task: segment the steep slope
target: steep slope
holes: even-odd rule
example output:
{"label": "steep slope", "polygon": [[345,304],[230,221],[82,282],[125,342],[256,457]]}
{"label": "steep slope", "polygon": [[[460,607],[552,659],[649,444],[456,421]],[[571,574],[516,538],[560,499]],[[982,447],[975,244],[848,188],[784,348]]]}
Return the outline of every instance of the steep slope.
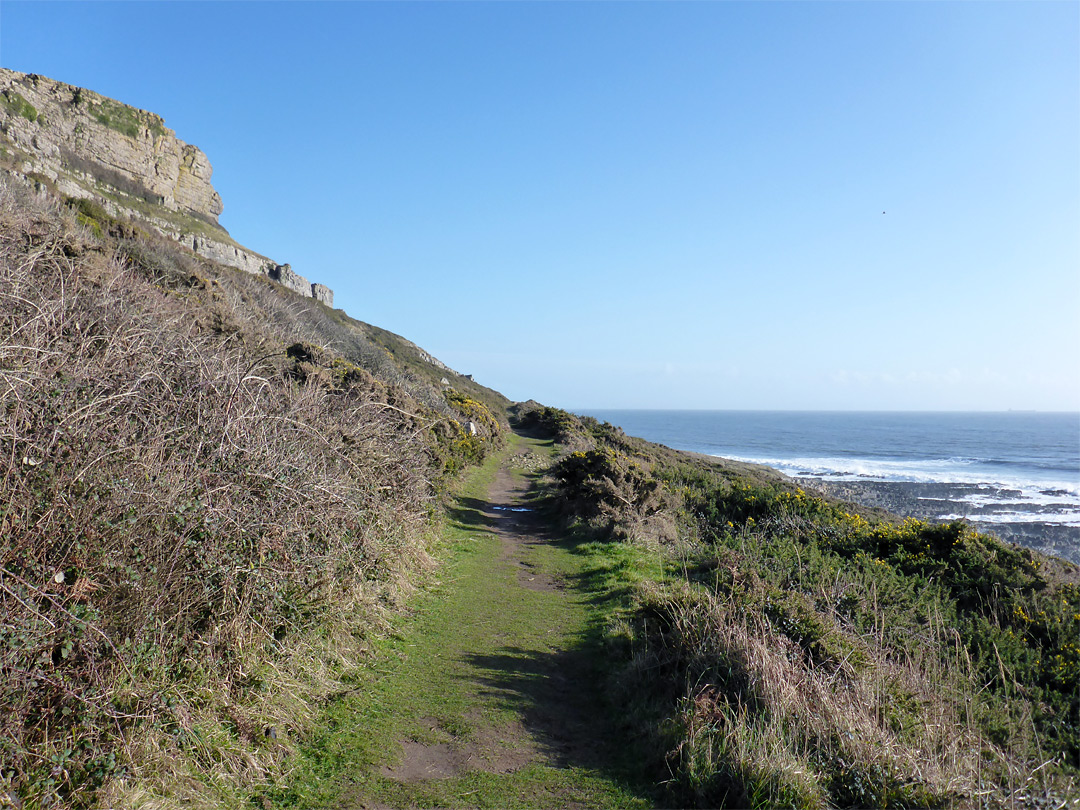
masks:
{"label": "steep slope", "polygon": [[0,805],[80,807],[131,803],[149,786],[180,796],[195,779],[202,802],[220,780],[236,788],[276,767],[319,703],[360,660],[365,646],[425,573],[441,498],[458,473],[502,443],[507,399],[446,367],[411,342],[329,308],[330,294],[286,276],[283,269],[233,242],[215,220],[221,208],[204,154],[174,137],[157,116],[51,80],[0,72],[0,379],[0,537]]}
{"label": "steep slope", "polygon": [[[158,115],[123,104],[88,90],[43,77],[0,68],[0,176],[31,189],[34,193],[68,201],[78,207],[85,225],[128,235],[156,233],[173,240],[205,260],[205,273],[216,274],[222,284],[228,276],[216,265],[224,265],[279,284],[313,302],[301,303],[289,298],[262,297],[274,305],[262,312],[295,338],[327,347],[336,354],[404,387],[428,406],[444,412],[446,392],[453,390],[482,402],[500,414],[509,403],[505,398],[449,368],[408,340],[330,309],[334,293],[322,284],[310,283],[287,264],[279,264],[235,242],[216,220],[224,204],[211,183],[212,169],[207,156],[196,147],[179,140]],[[171,251],[148,247],[154,240],[146,238],[139,243],[146,259],[172,265]],[[254,290],[259,288],[236,278],[229,286]],[[123,229],[128,220],[141,227]]]}
{"label": "steep slope", "polygon": [[274,765],[286,748],[261,744],[263,729],[303,730],[322,696],[340,686],[343,656],[358,660],[361,649],[430,563],[428,551],[440,497],[457,472],[501,444],[503,421],[471,396],[399,368],[391,354],[366,339],[366,327],[267,280],[205,261],[177,244],[81,205],[78,211],[0,181],[0,481],[0,616],[0,803],[15,794],[31,806],[89,806],[100,800],[102,787],[125,792],[125,784],[183,784],[186,778],[250,780]]}

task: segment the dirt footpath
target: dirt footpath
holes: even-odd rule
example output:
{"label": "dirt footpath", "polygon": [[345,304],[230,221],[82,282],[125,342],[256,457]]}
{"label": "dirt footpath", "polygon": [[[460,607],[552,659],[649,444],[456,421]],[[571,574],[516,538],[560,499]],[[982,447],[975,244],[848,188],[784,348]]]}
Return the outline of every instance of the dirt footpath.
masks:
{"label": "dirt footpath", "polygon": [[552,461],[551,442],[511,435],[508,446],[461,481],[459,494],[448,507],[437,579],[410,600],[408,614],[394,617],[385,635],[372,641],[371,658],[349,671],[350,688],[326,705],[319,727],[274,795],[277,807],[352,810],[376,808],[652,808],[652,783],[627,756],[628,742],[621,737],[602,690],[603,647],[591,622],[597,621],[596,595],[583,587],[592,560],[550,529],[527,491],[536,473]]}
{"label": "dirt footpath", "polygon": [[[431,731],[445,739],[427,744],[410,739],[398,740],[402,754],[399,761],[382,769],[383,776],[401,782],[441,779],[476,770],[499,774],[511,773],[533,763],[557,768],[595,765],[611,741],[601,734],[602,724],[597,722],[591,663],[588,652],[563,644],[529,651],[527,641],[509,632],[496,632],[496,637],[504,643],[500,649],[464,649],[460,659],[472,672],[472,688],[480,705],[487,696],[511,696],[521,707],[519,720],[506,724],[488,723],[480,711],[473,712],[466,740],[440,729],[437,721],[429,718]],[[564,575],[545,566],[534,550],[551,542],[534,510],[525,504],[524,479],[509,472],[529,450],[523,449],[498,470],[486,502],[478,507],[479,514],[488,522],[498,540],[499,552],[495,562],[499,568],[512,570],[518,588],[570,597]]]}

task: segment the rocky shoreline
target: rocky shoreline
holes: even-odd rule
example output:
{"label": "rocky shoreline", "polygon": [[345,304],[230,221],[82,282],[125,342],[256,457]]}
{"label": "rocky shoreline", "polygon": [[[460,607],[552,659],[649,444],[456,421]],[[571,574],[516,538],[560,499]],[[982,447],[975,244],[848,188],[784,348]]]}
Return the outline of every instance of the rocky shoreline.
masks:
{"label": "rocky shoreline", "polygon": [[[1002,504],[1012,493],[1008,490],[972,484],[865,481],[829,481],[818,478],[796,478],[800,485],[832,497],[886,510],[898,515],[934,522],[943,522],[941,515],[960,515],[979,531],[996,536],[1000,539],[1080,564],[1080,528],[1040,521],[1003,523],[984,519],[1001,510]],[[1040,513],[1053,514],[1055,507],[1024,503],[1024,511],[1036,515]],[[986,496],[987,503],[971,503],[966,499],[973,495]]]}

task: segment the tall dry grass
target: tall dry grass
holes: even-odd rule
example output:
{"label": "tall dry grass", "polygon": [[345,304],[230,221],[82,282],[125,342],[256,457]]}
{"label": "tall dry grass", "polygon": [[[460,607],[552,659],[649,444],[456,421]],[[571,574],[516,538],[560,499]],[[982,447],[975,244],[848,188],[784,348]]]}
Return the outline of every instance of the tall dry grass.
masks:
{"label": "tall dry grass", "polygon": [[[953,696],[970,690],[969,670],[959,649],[955,668],[946,667],[932,654],[915,660],[899,658],[873,635],[851,634],[846,657],[820,662],[768,618],[759,601],[745,593],[699,590],[683,583],[645,588],[641,595],[644,623],[637,652],[623,676],[625,689],[630,690],[661,676],[675,692],[667,698],[675,706],[668,759],[674,794],[689,805],[748,807],[795,806],[928,807],[979,794],[982,750],[988,745],[970,721],[958,715]],[[836,628],[844,625],[841,616],[833,616]]]}
{"label": "tall dry grass", "polygon": [[363,652],[364,638],[408,590],[416,572],[428,564],[425,547],[439,465],[425,429],[436,419],[401,390],[362,374],[300,382],[279,334],[244,306],[244,292],[207,280],[206,265],[153,241],[96,239],[63,209],[0,186],[0,708],[0,795],[16,795],[33,806],[86,806],[104,794],[116,803],[225,802],[237,785],[276,765],[325,695]]}

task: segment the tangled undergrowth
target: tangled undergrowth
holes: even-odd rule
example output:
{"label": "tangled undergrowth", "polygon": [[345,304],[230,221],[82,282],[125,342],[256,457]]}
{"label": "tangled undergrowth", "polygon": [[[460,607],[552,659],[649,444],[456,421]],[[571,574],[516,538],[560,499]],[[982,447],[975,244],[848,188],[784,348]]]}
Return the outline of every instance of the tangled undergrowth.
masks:
{"label": "tangled undergrowth", "polygon": [[398,608],[427,564],[430,523],[448,472],[460,466],[452,441],[455,412],[439,399],[437,411],[418,402],[389,360],[324,353],[302,357],[286,347],[316,327],[288,313],[314,305],[260,280],[210,265],[163,240],[116,221],[85,223],[86,215],[0,187],[0,698],[0,799],[43,807],[228,801],[240,786],[279,766],[326,696],[339,688],[387,611]]}

